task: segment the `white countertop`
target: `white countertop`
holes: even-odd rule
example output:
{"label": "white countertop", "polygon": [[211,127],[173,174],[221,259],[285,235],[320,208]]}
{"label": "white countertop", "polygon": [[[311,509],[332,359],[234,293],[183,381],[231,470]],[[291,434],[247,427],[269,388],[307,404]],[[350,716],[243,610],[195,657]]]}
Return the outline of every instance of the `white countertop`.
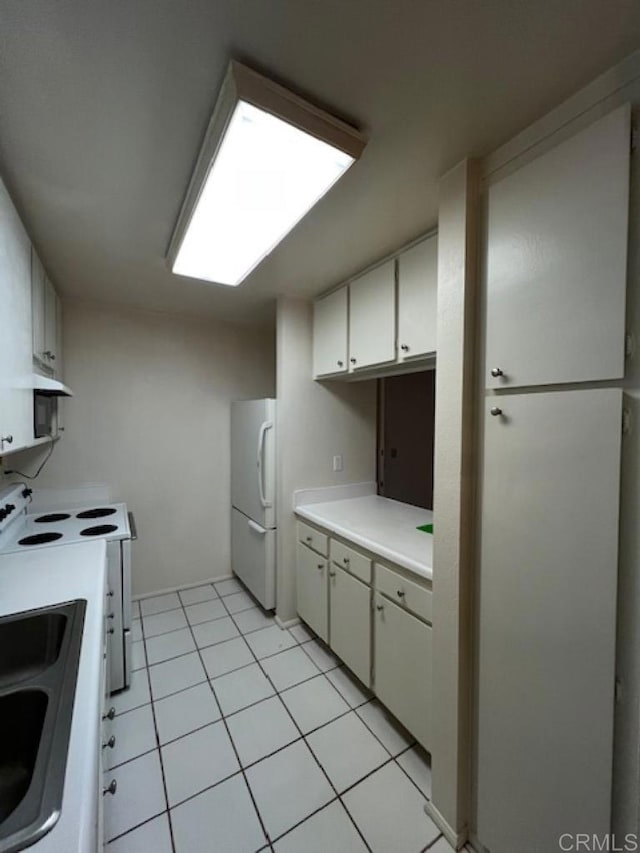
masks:
{"label": "white countertop", "polygon": [[99,751],[103,689],[102,676],[106,582],[106,542],[100,539],[86,542],[0,555],[0,616],[57,604],[76,599],[83,599],[87,601],[65,778],[61,814],[53,829],[29,849],[37,853],[94,853],[103,843],[97,839],[97,798],[93,796],[98,780]]}
{"label": "white countertop", "polygon": [[433,536],[415,528],[433,522],[433,512],[375,495],[366,496],[296,506],[295,511],[296,515],[330,531],[424,578],[432,579]]}

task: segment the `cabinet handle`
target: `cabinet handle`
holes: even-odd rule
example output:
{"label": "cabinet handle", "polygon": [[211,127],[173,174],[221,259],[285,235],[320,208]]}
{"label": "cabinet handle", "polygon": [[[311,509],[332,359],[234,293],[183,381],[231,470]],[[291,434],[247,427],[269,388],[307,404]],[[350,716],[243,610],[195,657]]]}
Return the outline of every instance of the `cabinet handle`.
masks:
{"label": "cabinet handle", "polygon": [[337,362],[337,366],[341,368],[343,367],[344,363],[342,360],[338,360]]}
{"label": "cabinet handle", "polygon": [[110,794],[115,796],[117,789],[117,782],[114,778],[107,787],[103,789],[103,795]]}
{"label": "cabinet handle", "polygon": [[497,367],[493,367],[490,372],[492,377],[496,378],[504,375],[503,370]]}
{"label": "cabinet handle", "polygon": [[408,352],[409,350],[409,346],[405,344],[402,344],[400,348],[403,352]]}
{"label": "cabinet handle", "polygon": [[104,720],[106,719],[113,720],[116,714],[116,709],[112,706],[109,710],[109,711],[104,714],[102,718]]}
{"label": "cabinet handle", "polygon": [[501,408],[495,406],[490,409],[490,414],[495,417],[500,416],[504,413],[503,412]]}
{"label": "cabinet handle", "polygon": [[336,576],[336,572],[334,571],[330,571],[329,573],[330,577],[334,577]]}
{"label": "cabinet handle", "polygon": [[352,357],[350,359],[351,364],[356,364],[356,358]]}
{"label": "cabinet handle", "polygon": [[14,435],[10,434],[0,438],[0,444],[12,444],[13,442],[13,436]]}
{"label": "cabinet handle", "polygon": [[384,608],[385,607],[381,604],[377,604],[376,606],[376,610],[378,611],[382,611]]}
{"label": "cabinet handle", "polygon": [[102,746],[103,749],[107,748],[111,748],[111,749],[115,746],[116,742],[116,737],[113,735],[111,735],[107,742],[103,743]]}
{"label": "cabinet handle", "polygon": [[320,563],[322,564],[318,564],[317,567],[320,571],[321,570],[324,568],[324,564]]}
{"label": "cabinet handle", "polygon": [[405,593],[404,591],[399,589],[396,593],[398,597],[402,599],[403,598],[405,597]]}

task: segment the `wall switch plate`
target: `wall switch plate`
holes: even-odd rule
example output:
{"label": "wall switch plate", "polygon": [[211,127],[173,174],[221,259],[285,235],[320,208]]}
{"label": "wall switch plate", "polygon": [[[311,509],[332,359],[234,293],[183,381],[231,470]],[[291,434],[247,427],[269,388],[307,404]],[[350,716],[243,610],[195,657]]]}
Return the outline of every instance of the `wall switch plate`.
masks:
{"label": "wall switch plate", "polygon": [[342,454],[333,456],[333,472],[339,472],[343,471],[343,458]]}

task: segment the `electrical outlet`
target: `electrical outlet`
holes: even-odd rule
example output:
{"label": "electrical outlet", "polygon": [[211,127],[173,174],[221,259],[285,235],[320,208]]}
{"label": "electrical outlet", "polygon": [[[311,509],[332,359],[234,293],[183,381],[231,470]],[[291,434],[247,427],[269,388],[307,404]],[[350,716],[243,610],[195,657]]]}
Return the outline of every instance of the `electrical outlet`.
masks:
{"label": "electrical outlet", "polygon": [[343,469],[343,457],[340,453],[339,455],[333,455],[333,472],[341,472]]}

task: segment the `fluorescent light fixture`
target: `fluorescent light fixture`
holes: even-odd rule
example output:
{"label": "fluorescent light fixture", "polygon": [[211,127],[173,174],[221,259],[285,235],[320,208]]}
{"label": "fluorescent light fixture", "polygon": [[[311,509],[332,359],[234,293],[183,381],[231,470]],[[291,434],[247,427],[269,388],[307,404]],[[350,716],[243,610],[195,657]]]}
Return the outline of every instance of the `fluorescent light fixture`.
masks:
{"label": "fluorescent light fixture", "polygon": [[236,287],[273,250],[298,222],[348,169],[362,152],[366,141],[356,130],[243,65],[231,62],[168,250],[168,259],[173,273]]}

